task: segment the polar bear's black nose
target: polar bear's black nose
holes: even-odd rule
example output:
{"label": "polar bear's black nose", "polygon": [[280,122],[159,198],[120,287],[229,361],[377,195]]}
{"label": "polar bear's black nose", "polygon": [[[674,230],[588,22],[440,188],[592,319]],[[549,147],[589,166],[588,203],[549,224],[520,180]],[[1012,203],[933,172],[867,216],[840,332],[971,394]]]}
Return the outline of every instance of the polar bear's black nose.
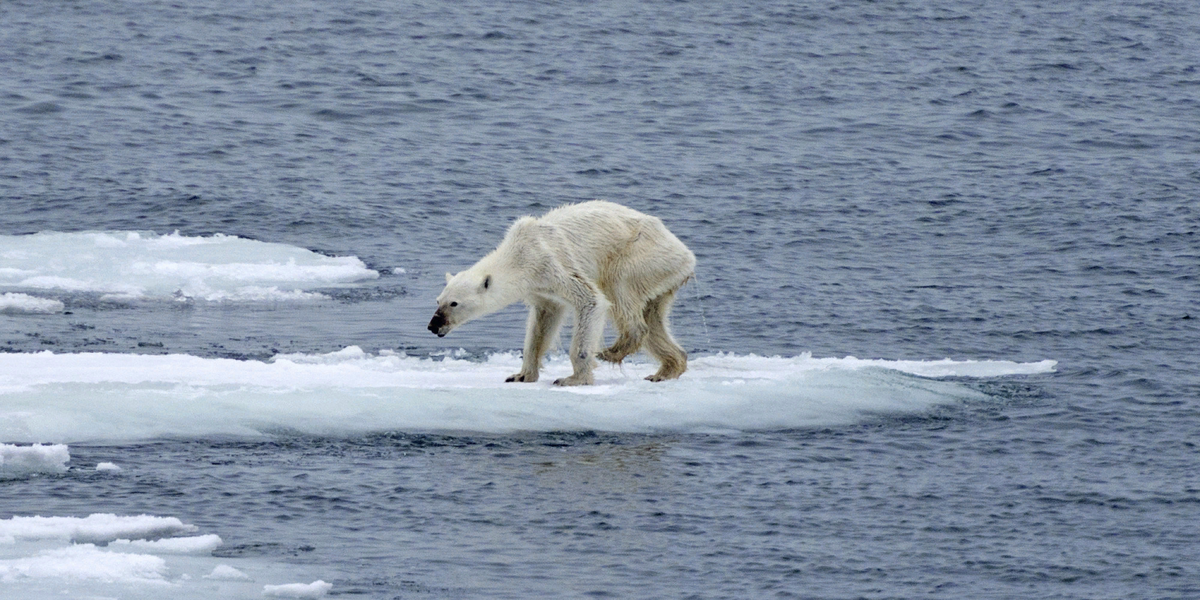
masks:
{"label": "polar bear's black nose", "polygon": [[444,329],[447,324],[447,322],[444,316],[441,312],[436,312],[428,326],[429,331],[436,334],[440,337],[444,337],[445,334]]}

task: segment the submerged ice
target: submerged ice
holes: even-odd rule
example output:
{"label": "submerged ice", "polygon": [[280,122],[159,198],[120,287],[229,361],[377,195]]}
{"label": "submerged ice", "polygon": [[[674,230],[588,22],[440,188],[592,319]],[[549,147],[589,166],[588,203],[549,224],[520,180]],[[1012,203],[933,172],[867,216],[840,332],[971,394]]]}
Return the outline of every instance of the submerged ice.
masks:
{"label": "submerged ice", "polygon": [[0,235],[0,290],[18,290],[25,293],[0,297],[0,312],[61,312],[61,302],[35,295],[59,293],[91,293],[113,298],[192,298],[213,301],[295,300],[317,297],[311,290],[374,279],[380,275],[355,257],[329,257],[290,245],[262,242],[220,234],[203,237],[135,232],[91,232],[71,233],[49,232],[28,235]]}
{"label": "submerged ice", "polygon": [[[620,432],[758,430],[848,424],[869,413],[922,411],[937,404],[984,397],[968,385],[939,377],[992,377],[1052,372],[1055,362],[1016,363],[1004,361],[898,361],[823,358],[720,355],[696,357],[681,380],[655,384],[641,379],[654,365],[636,363],[598,370],[596,386],[561,389],[548,383],[510,384],[503,379],[521,366],[518,354],[494,354],[482,362],[451,357],[414,357],[388,352],[372,355],[352,346],[336,353],[316,355],[279,355],[269,362],[198,357],[186,355],[78,354],[0,354],[0,439],[13,442],[58,442],[149,439],[162,436],[252,435],[280,431],[337,435],[386,430],[506,432],[514,431],[593,430]],[[546,366],[549,374],[570,372],[569,362],[561,355]]]}

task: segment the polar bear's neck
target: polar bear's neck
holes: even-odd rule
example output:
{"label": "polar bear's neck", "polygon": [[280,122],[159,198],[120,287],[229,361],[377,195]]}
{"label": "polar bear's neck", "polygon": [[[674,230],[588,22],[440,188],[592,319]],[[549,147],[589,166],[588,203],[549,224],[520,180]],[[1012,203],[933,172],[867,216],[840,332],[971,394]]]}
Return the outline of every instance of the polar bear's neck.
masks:
{"label": "polar bear's neck", "polygon": [[483,298],[485,302],[485,309],[488,314],[495,312],[524,299],[526,290],[526,279],[520,267],[514,264],[511,257],[499,248],[481,259],[469,269],[473,279],[481,282],[486,278],[490,278],[490,284]]}

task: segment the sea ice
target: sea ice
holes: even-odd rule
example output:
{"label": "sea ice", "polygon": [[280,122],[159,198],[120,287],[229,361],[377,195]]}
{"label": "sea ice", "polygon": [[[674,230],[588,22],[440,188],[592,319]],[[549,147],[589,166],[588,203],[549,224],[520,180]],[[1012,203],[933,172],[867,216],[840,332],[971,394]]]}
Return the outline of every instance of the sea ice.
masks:
{"label": "sea ice", "polygon": [[268,597],[287,598],[299,598],[304,599],[321,597],[327,594],[332,588],[332,584],[320,580],[309,584],[297,583],[278,585],[265,585],[263,591],[263,595]]}
{"label": "sea ice", "polygon": [[207,534],[207,535],[183,537],[176,537],[153,540],[137,539],[133,540],[125,539],[117,539],[109,544],[109,549],[120,550],[128,549],[158,554],[210,554],[224,543],[217,534]]}
{"label": "sea ice", "polygon": [[680,380],[656,384],[641,380],[655,365],[634,360],[619,367],[598,368],[595,386],[560,388],[552,386],[553,374],[570,372],[570,362],[561,354],[548,360],[546,380],[531,384],[504,383],[506,376],[519,369],[521,360],[517,353],[496,353],[482,361],[453,357],[414,357],[392,352],[370,354],[355,346],[325,354],[280,354],[268,362],[175,355],[100,354],[0,354],[0,435],[12,440],[75,442],[97,440],[134,440],[165,436],[254,435],[283,428],[319,435],[338,435],[384,430],[448,430],[492,432],[562,430],[714,432],[830,426],[855,422],[866,414],[910,413],[957,401],[984,401],[988,396],[958,379],[1052,373],[1056,362],[863,360],[858,358],[770,357],[723,354],[694,357]]}
{"label": "sea ice", "polygon": [[149,555],[120,553],[105,551],[90,543],[73,545],[41,551],[32,556],[12,559],[0,560],[0,582],[11,583],[25,579],[46,579],[71,581],[92,580],[96,581],[141,584],[168,585],[166,562],[161,558]]}
{"label": "sea ice", "polygon": [[60,473],[68,471],[66,464],[70,459],[68,446],[63,444],[45,445],[39,443],[28,446],[24,446],[8,444],[0,444],[0,477],[17,477],[37,473]]}
{"label": "sea ice", "polygon": [[233,567],[224,564],[216,565],[210,574],[204,576],[204,579],[223,581],[252,581],[252,578],[241,571]]}
{"label": "sea ice", "polygon": [[49,598],[127,598],[131,600],[166,598],[197,600],[219,597],[246,598],[258,595],[287,598],[316,598],[325,595],[333,586],[322,581],[268,586],[253,583],[256,578],[261,581],[296,581],[302,574],[295,569],[251,560],[239,560],[237,568],[211,555],[223,542],[217,534],[171,537],[193,532],[196,528],[171,517],[94,514],[87,517],[15,517],[0,520],[0,598],[16,600],[43,600]]}
{"label": "sea ice", "polygon": [[61,301],[36,297],[21,293],[5,293],[0,296],[0,314],[49,314],[62,312],[65,307]]}
{"label": "sea ice", "polygon": [[[344,285],[379,278],[379,273],[366,267],[356,256],[329,257],[295,246],[263,242],[219,234],[207,237],[195,237],[135,232],[47,232],[30,235],[0,235],[0,255],[6,258],[6,266],[0,270],[0,289],[24,290],[52,290],[101,294],[104,298],[130,301],[142,298],[194,298],[212,301],[294,301],[325,297],[311,289]],[[0,298],[0,312],[57,312],[63,310],[62,302],[34,298],[24,294],[7,294]]]}
{"label": "sea ice", "polygon": [[93,514],[83,518],[71,517],[14,516],[8,519],[0,519],[0,537],[9,536],[17,540],[60,540],[81,543],[107,543],[119,539],[138,539],[167,537],[197,531],[196,526],[182,523],[178,518],[143,515],[137,516],[120,516],[112,514]]}

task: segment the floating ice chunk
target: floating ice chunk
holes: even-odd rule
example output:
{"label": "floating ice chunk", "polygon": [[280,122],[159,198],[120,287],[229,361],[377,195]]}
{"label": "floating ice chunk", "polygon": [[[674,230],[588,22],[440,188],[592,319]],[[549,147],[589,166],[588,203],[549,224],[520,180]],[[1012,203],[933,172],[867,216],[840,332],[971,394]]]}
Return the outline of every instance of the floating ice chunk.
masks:
{"label": "floating ice chunk", "polygon": [[23,476],[36,473],[61,473],[67,471],[66,463],[70,460],[68,446],[61,444],[50,445],[34,444],[30,446],[24,446],[5,444],[0,444],[0,477],[6,477]]}
{"label": "floating ice chunk", "polygon": [[106,472],[119,472],[123,469],[114,463],[110,462],[102,462],[97,464],[96,469],[97,471]]}
{"label": "floating ice chunk", "polygon": [[345,285],[380,277],[355,256],[331,257],[284,244],[268,243],[217,234],[208,238],[133,232],[47,233],[12,236],[0,235],[0,255],[7,263],[0,271],[0,289],[51,289],[102,294],[109,299],[172,298],[178,293],[186,297],[217,301],[292,301],[325,297],[310,291],[315,288]]}
{"label": "floating ice chunk", "polygon": [[[42,600],[48,598],[124,598],[132,599],[169,598],[189,599],[262,597],[269,595],[255,578],[267,581],[308,581],[293,568],[247,561],[246,566],[210,555],[222,542],[217,534],[158,538],[194,528],[175,519],[155,517],[115,517],[111,515],[93,515],[87,518],[53,517],[16,518],[0,520],[0,598],[7,600]],[[294,598],[319,598],[332,587],[322,582],[279,586],[273,597]],[[74,543],[70,540],[90,536],[94,542]],[[230,564],[252,569],[253,578]],[[122,536],[103,542],[119,529]]]}
{"label": "floating ice chunk", "polygon": [[120,553],[104,551],[89,543],[41,551],[34,556],[0,560],[0,582],[11,584],[26,579],[44,579],[84,581],[97,581],[109,583],[170,585],[166,579],[167,569],[166,562],[161,558],[149,555]]}
{"label": "floating ice chunk", "polygon": [[285,598],[318,598],[327,594],[332,588],[332,584],[320,580],[309,584],[297,583],[278,585],[265,585],[263,591],[263,595],[268,597]]}
{"label": "floating ice chunk", "polygon": [[197,528],[193,525],[183,523],[175,517],[137,516],[119,516],[112,514],[93,514],[85,518],[71,517],[29,517],[15,516],[9,519],[0,520],[0,537],[9,536],[17,540],[67,540],[80,543],[105,543],[120,539],[153,539],[195,532]]}
{"label": "floating ice chunk", "polygon": [[241,571],[228,565],[221,564],[216,566],[209,575],[204,576],[204,579],[223,581],[252,581],[252,578]]}
{"label": "floating ice chunk", "polygon": [[135,540],[123,539],[116,539],[108,545],[110,549],[124,550],[128,549],[147,552],[154,554],[210,554],[224,543],[216,533],[198,536],[179,537],[150,540],[139,539]]}
{"label": "floating ice chunk", "polygon": [[65,307],[63,303],[57,300],[36,297],[20,293],[6,293],[0,296],[0,314],[50,314],[62,312]]}

